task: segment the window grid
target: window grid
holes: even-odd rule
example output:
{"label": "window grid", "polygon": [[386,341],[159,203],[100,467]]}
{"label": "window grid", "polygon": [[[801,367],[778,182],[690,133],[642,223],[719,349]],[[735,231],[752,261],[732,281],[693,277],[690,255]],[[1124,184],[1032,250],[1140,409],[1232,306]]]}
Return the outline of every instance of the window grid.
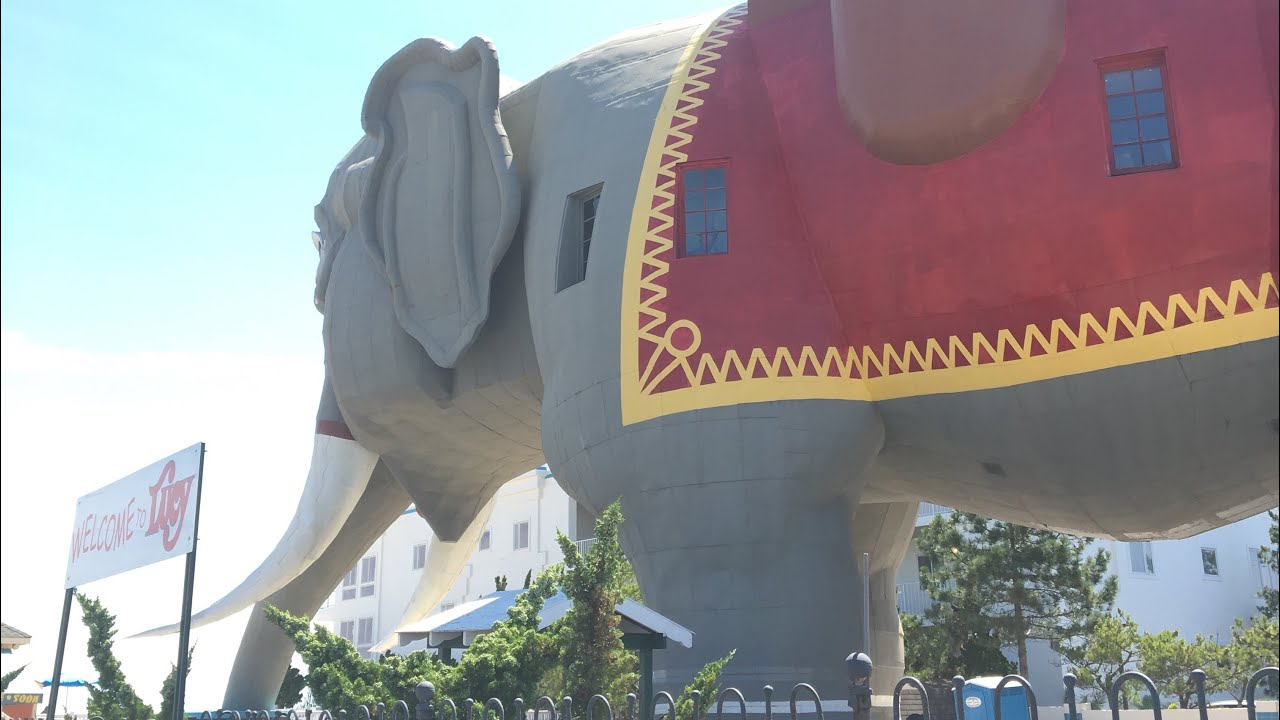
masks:
{"label": "window grid", "polygon": [[357,592],[356,588],[357,582],[357,569],[353,567],[343,578],[342,585],[341,600],[354,600]]}
{"label": "window grid", "polygon": [[582,207],[581,238],[582,237],[580,278],[585,280],[589,254],[600,195],[597,193],[583,200]]}
{"label": "window grid", "polygon": [[363,650],[372,645],[374,632],[372,617],[359,618],[358,625],[357,644],[360,649]]}
{"label": "window grid", "polygon": [[355,622],[348,620],[339,622],[339,636],[354,644],[355,640]]}
{"label": "window grid", "polygon": [[491,533],[489,529],[485,529],[482,534],[479,543],[479,550],[483,551],[485,550],[489,550],[491,545]]}
{"label": "window grid", "polygon": [[727,173],[725,165],[703,165],[683,168],[680,173],[681,187],[681,229],[683,240],[680,245],[680,256],[685,257],[727,253],[729,238],[727,224]]}
{"label": "window grid", "polygon": [[1204,576],[1218,577],[1220,575],[1217,556],[1215,548],[1201,548],[1202,567]]}
{"label": "window grid", "polygon": [[369,556],[361,559],[360,570],[360,597],[374,596],[376,589],[376,580],[377,556]]}
{"label": "window grid", "polygon": [[1154,574],[1154,563],[1151,543],[1148,541],[1129,543],[1131,566],[1131,572],[1138,574]]}
{"label": "window grid", "polygon": [[418,544],[413,547],[412,562],[412,570],[421,570],[425,565],[427,544]]}
{"label": "window grid", "polygon": [[1167,72],[1162,58],[1148,53],[1136,58],[1105,62],[1101,69],[1107,112],[1110,168],[1113,175],[1177,167],[1177,149],[1169,108]]}
{"label": "window grid", "polygon": [[526,521],[515,523],[513,530],[513,550],[527,549],[529,546],[529,523]]}

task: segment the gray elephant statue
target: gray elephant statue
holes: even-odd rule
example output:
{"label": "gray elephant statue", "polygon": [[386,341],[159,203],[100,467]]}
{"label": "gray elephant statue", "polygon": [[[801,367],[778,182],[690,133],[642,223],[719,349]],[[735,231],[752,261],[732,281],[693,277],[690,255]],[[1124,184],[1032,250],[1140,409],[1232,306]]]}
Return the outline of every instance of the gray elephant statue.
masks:
{"label": "gray elephant statue", "polygon": [[[261,602],[310,616],[371,543],[413,502],[438,539],[408,620],[431,609],[466,559],[500,485],[545,459],[568,494],[593,513],[621,498],[623,542],[649,605],[697,632],[696,647],[659,653],[657,683],[678,688],[705,662],[737,648],[725,681],[743,687],[809,681],[830,699],[844,696],[840,657],[868,649],[883,693],[904,668],[894,584],[921,498],[1017,523],[1121,540],[1187,537],[1277,505],[1278,464],[1276,3],[1269,0],[1167,5],[1163,0],[979,0],[942,6],[928,0],[758,0],[722,13],[648,26],[611,38],[500,98],[495,48],[478,37],[455,49],[435,39],[413,40],[374,74],[360,115],[364,135],[335,168],[316,214],[326,371],[309,477],[293,521],[274,550],[245,582],[194,619],[202,625]],[[226,707],[260,707],[274,699],[293,647],[255,608],[228,685]],[[860,628],[862,582],[870,585],[871,637]]]}

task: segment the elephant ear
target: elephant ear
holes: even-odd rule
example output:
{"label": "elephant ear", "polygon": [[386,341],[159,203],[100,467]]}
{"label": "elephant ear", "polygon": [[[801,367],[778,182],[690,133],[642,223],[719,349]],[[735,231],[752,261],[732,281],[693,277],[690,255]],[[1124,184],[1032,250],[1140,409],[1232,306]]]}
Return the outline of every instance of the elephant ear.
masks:
{"label": "elephant ear", "polygon": [[436,365],[452,367],[477,336],[488,315],[491,277],[513,239],[520,212],[520,190],[510,148],[498,111],[498,65],[493,45],[483,38],[473,38],[457,50],[435,39],[418,39],[394,55],[376,72],[365,98],[361,123],[377,147],[368,187],[361,202],[359,229],[376,261],[382,265],[390,283],[396,317],[403,328],[422,345]]}

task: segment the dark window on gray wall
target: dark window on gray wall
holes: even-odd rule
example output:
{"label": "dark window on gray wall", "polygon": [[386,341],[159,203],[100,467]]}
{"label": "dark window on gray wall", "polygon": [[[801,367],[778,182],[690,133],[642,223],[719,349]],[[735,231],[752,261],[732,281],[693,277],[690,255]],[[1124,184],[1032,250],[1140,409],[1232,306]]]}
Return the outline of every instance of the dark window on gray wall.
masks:
{"label": "dark window on gray wall", "polygon": [[586,275],[603,185],[599,184],[575,193],[568,198],[563,222],[557,271],[557,292],[583,281]]}
{"label": "dark window on gray wall", "polygon": [[679,231],[682,235],[679,255],[683,257],[728,253],[727,173],[724,164],[716,165],[702,165],[683,168],[680,175],[680,215],[681,221]]}
{"label": "dark window on gray wall", "polygon": [[1162,54],[1149,52],[1105,61],[1100,64],[1107,116],[1111,171],[1114,175],[1177,167],[1177,149],[1169,108],[1167,72]]}

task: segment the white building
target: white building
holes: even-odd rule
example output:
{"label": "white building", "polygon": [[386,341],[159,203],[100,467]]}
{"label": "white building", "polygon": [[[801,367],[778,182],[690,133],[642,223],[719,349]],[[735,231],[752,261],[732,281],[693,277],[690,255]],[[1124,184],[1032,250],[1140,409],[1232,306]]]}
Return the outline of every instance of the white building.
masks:
{"label": "white building", "polygon": [[[1214,636],[1221,643],[1229,640],[1234,618],[1256,616],[1260,589],[1277,587],[1277,575],[1258,562],[1258,549],[1269,542],[1270,518],[1265,513],[1182,540],[1127,543],[1112,541],[1096,541],[1094,547],[1104,547],[1111,555],[1111,570],[1120,583],[1115,606],[1130,614],[1145,633],[1172,629],[1188,640],[1198,634]],[[920,567],[929,561],[917,551],[914,541],[897,575],[899,611],[922,615],[931,602],[920,584]],[[1043,642],[1033,642],[1029,647],[1031,684],[1037,688],[1061,688],[1062,660]],[[917,530],[952,509],[930,503],[921,503],[916,523]]]}
{"label": "white building", "polygon": [[[594,530],[594,519],[585,513],[564,493],[544,465],[510,481],[498,491],[492,515],[471,559],[439,609],[478,598],[495,590],[495,577],[506,576],[510,589],[522,587],[525,577],[563,559],[555,538],[557,529],[578,542],[582,549]],[[432,533],[426,522],[411,507],[380,537],[351,571],[317,614],[315,620],[353,642],[363,653],[393,632],[420,579]]]}

